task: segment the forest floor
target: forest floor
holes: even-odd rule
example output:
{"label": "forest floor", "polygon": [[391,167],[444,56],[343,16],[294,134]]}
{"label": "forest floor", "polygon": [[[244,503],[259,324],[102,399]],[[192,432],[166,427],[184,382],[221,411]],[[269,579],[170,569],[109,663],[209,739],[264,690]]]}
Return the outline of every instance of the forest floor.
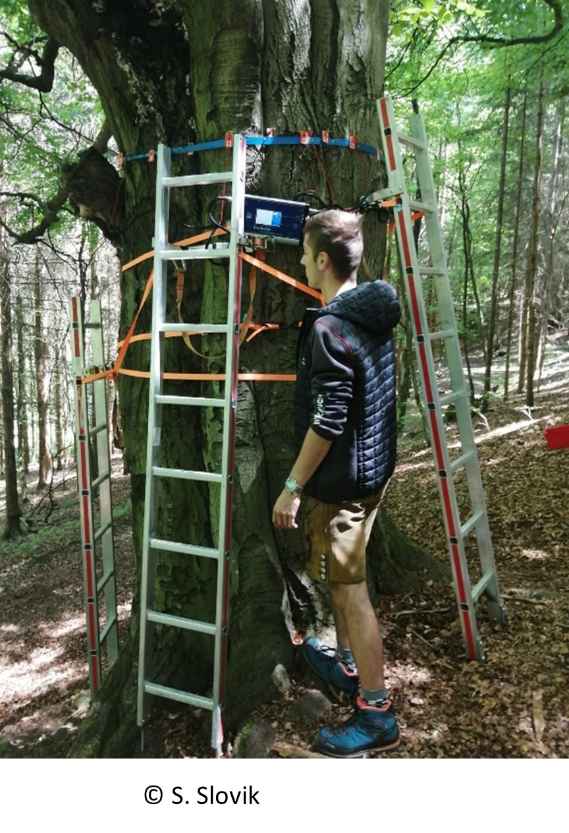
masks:
{"label": "forest floor", "polygon": [[[505,627],[489,620],[482,604],[478,623],[486,661],[466,662],[451,581],[428,582],[414,594],[382,597],[379,613],[385,638],[387,684],[393,691],[403,744],[389,755],[400,758],[477,757],[508,758],[569,758],[569,449],[549,450],[543,434],[545,426],[569,422],[569,346],[566,339],[551,344],[534,408],[529,411],[516,395],[506,404],[496,395],[484,417],[474,414],[474,425],[487,499],[499,578],[508,616]],[[63,757],[89,705],[85,658],[83,599],[75,477],[68,471],[57,474],[52,494],[55,504],[31,492],[28,513],[37,530],[16,542],[0,542],[0,756]],[[446,564],[448,557],[432,457],[423,440],[418,419],[413,418],[402,439],[397,470],[389,489],[386,508],[403,531]],[[289,689],[253,714],[250,723],[270,738],[267,753],[270,757],[308,757],[318,724],[305,718],[298,704],[316,684],[299,662],[292,672]],[[113,483],[118,600],[121,633],[127,628],[134,574],[128,481],[115,459]],[[152,732],[162,740],[148,753],[157,757],[204,757],[210,754],[202,728],[209,718],[190,709],[165,709]],[[351,710],[334,705],[325,720],[340,723]],[[468,558],[473,584],[480,575],[470,544]],[[459,503],[465,498],[466,484],[457,480]],[[456,428],[449,422],[449,443],[456,439]]]}

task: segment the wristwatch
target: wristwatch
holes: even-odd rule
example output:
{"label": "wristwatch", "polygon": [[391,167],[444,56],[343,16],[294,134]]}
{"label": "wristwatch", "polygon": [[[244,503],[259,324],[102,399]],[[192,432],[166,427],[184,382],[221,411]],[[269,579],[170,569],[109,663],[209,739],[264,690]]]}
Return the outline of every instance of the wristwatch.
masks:
{"label": "wristwatch", "polygon": [[285,482],[285,489],[292,495],[299,496],[302,492],[303,487],[297,482],[295,478],[289,477]]}

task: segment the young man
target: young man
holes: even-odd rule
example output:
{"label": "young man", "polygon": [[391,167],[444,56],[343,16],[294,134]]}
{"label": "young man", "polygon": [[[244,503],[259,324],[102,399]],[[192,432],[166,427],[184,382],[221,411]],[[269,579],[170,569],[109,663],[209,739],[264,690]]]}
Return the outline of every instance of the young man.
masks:
{"label": "young man", "polygon": [[273,524],[280,528],[295,528],[297,515],[302,498],[305,530],[309,551],[308,571],[313,579],[328,582],[337,633],[336,651],[309,637],[301,647],[306,661],[334,694],[355,698],[355,713],[341,728],[322,728],[315,747],[325,754],[338,757],[360,756],[367,749],[391,749],[399,744],[399,731],[384,679],[382,637],[367,591],[365,551],[383,491],[395,465],[396,441],[395,400],[395,361],[391,330],[400,320],[400,306],[393,288],[382,280],[357,284],[357,272],[364,251],[360,217],[351,213],[331,209],[310,217],[305,226],[303,260],[309,286],[322,290],[324,307],[306,310],[300,334],[295,402],[295,422],[300,451],[273,511]]}

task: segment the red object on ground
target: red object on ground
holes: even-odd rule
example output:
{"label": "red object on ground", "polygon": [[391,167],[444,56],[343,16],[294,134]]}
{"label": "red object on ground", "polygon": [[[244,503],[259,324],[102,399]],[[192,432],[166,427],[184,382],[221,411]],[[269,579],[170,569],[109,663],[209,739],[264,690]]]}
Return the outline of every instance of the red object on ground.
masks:
{"label": "red object on ground", "polygon": [[544,430],[544,435],[548,445],[549,449],[569,448],[569,424],[566,424],[553,427],[549,427]]}

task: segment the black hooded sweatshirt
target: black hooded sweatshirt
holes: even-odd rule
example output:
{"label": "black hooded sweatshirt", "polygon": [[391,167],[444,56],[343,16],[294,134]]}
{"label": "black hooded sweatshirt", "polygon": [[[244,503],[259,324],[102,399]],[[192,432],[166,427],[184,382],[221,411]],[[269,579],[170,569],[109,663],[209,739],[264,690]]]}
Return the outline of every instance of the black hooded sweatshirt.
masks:
{"label": "black hooded sweatshirt", "polygon": [[392,329],[400,320],[400,306],[394,289],[387,283],[377,280],[363,283],[339,295],[321,309],[306,309],[299,338],[297,357],[297,382],[295,392],[295,428],[299,449],[309,428],[332,443],[328,454],[304,488],[305,493],[324,502],[333,503],[366,497],[379,492],[393,472],[396,457],[395,362]]}

